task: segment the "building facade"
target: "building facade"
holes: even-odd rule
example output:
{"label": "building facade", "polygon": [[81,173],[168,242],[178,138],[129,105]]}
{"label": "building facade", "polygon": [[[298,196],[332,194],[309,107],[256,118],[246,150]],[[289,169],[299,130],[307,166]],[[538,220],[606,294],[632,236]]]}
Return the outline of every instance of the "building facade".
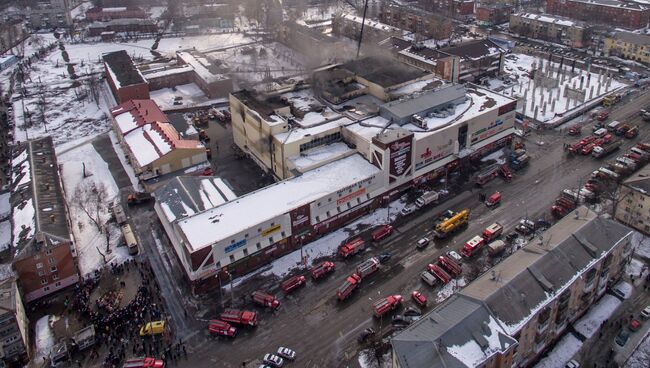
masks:
{"label": "building facade", "polygon": [[474,14],[475,2],[468,0],[420,0],[419,3],[424,9],[431,12],[435,12],[439,14],[443,14],[450,17],[461,18],[472,16]]}
{"label": "building facade", "polygon": [[76,250],[71,234],[70,223],[59,174],[59,169],[51,137],[47,137],[25,142],[19,146],[12,161],[15,176],[12,185],[13,190],[11,200],[13,208],[12,227],[12,245],[15,249],[13,263],[20,287],[27,303],[52,294],[78,282],[79,278]]}
{"label": "building facade", "polygon": [[114,19],[137,18],[146,18],[147,16],[144,10],[141,8],[133,6],[129,6],[127,7],[94,7],[87,10],[85,16],[87,21],[100,21],[104,22],[109,21]]}
{"label": "building facade", "polygon": [[149,88],[146,81],[133,62],[131,58],[126,51],[122,50],[114,52],[107,53],[102,56],[106,73],[106,78],[110,88],[117,102],[122,103],[132,100],[141,99],[149,99]]}
{"label": "building facade", "polygon": [[611,36],[604,39],[604,51],[605,55],[621,57],[625,59],[637,61],[646,64],[650,64],[650,35],[641,34],[621,31],[617,31]]}
{"label": "building facade", "polygon": [[9,20],[4,22],[0,26],[0,53],[4,53],[15,46],[20,43],[29,36],[29,33],[25,31],[24,26],[22,21],[16,20]]}
{"label": "building facade", "polygon": [[158,28],[155,22],[149,19],[125,18],[116,19],[105,21],[99,21],[91,23],[87,27],[88,36],[94,37],[109,33],[124,33],[128,35],[141,34],[153,34],[157,32]]}
{"label": "building facade", "polygon": [[561,17],[543,14],[523,13],[519,13],[510,15],[510,21],[509,26],[511,32],[527,37],[558,43],[573,47],[580,48],[588,46],[590,42],[590,37],[589,26],[585,22],[575,21],[565,17]]}
{"label": "building facade", "polygon": [[593,25],[597,23],[634,29],[646,27],[650,19],[650,7],[634,2],[628,2],[617,0],[548,0],[546,10],[548,13],[588,22]]}
{"label": "building facade", "polygon": [[30,354],[29,353],[30,344],[29,333],[29,323],[18,287],[15,279],[12,277],[0,282],[0,335],[2,339],[0,342],[0,349],[2,353],[0,361],[4,366],[23,365],[29,361]]}
{"label": "building facade", "polygon": [[[335,35],[346,37],[356,41],[359,39],[361,32],[361,26],[363,18],[349,13],[338,13],[333,16],[332,21],[332,30]],[[376,43],[393,36],[400,36],[405,34],[404,30],[366,18],[363,30],[363,42]]]}
{"label": "building facade", "polygon": [[430,38],[443,39],[449,38],[453,29],[451,19],[445,17],[434,12],[429,12],[415,8],[411,8],[400,6],[389,6],[380,9],[379,20],[384,23],[411,32]]}
{"label": "building facade", "polygon": [[476,18],[479,25],[484,26],[492,26],[502,24],[508,22],[511,14],[513,10],[513,5],[503,3],[487,4],[482,3],[476,6]]}
{"label": "building facade", "polygon": [[47,0],[39,2],[35,5],[26,6],[17,10],[18,14],[24,17],[27,25],[31,28],[36,29],[64,27],[68,27],[72,25],[72,19],[70,11],[76,4],[76,1],[66,0]]}
{"label": "building facade", "polygon": [[626,180],[620,185],[615,204],[615,211],[614,216],[618,221],[639,231],[646,235],[650,235],[650,181],[647,176],[650,175],[650,165],[647,165]]}
{"label": "building facade", "polygon": [[[579,319],[606,292],[607,288],[619,280],[632,254],[630,229],[610,219],[600,217],[585,207],[580,207],[572,214],[565,217],[543,234],[539,240],[533,240],[464,288],[459,293],[435,308],[427,315],[392,338],[394,367],[438,366],[437,362],[447,362],[449,366],[466,367],[524,367],[535,363],[566,331],[569,325]],[[477,330],[484,337],[466,333]],[[495,344],[495,334],[499,335],[500,346]],[[476,349],[460,349],[468,345],[473,345]],[[447,310],[466,311],[462,313],[451,313]],[[427,349],[423,346],[437,346],[437,349]]]}

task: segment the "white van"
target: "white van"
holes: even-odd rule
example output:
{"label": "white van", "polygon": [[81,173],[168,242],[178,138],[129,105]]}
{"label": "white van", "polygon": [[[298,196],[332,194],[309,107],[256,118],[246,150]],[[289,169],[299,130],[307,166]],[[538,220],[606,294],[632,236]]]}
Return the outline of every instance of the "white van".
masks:
{"label": "white van", "polygon": [[128,249],[128,253],[131,255],[134,255],[138,253],[138,246],[137,241],[133,232],[131,228],[130,224],[126,224],[121,227],[121,230],[123,234],[124,240]]}
{"label": "white van", "polygon": [[593,133],[595,137],[601,138],[607,134],[608,132],[609,131],[605,128],[600,128]]}
{"label": "white van", "polygon": [[610,131],[616,131],[621,124],[621,122],[617,121],[613,121],[607,125],[607,130]]}
{"label": "white van", "polygon": [[633,147],[629,150],[633,153],[638,155],[642,157],[647,157],[648,155],[649,154],[645,151],[641,149],[636,147]]}
{"label": "white van", "polygon": [[430,273],[427,271],[423,271],[420,275],[421,279],[427,284],[431,286],[435,286],[436,282],[436,278]]}

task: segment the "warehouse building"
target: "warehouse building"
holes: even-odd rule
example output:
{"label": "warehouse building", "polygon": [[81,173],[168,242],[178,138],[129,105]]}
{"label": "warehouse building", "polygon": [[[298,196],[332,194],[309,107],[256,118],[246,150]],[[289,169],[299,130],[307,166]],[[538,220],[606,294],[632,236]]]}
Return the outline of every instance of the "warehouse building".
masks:
{"label": "warehouse building", "polygon": [[144,78],[138,69],[134,64],[131,58],[125,50],[122,50],[114,52],[103,54],[103,60],[105,68],[107,81],[115,98],[118,103],[123,103],[130,100],[141,99],[149,99],[149,88]]}

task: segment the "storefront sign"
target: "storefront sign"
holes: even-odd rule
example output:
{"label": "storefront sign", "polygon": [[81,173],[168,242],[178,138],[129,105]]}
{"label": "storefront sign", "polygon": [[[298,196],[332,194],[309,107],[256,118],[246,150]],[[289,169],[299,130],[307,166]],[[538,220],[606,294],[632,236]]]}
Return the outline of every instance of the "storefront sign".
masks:
{"label": "storefront sign", "polygon": [[342,197],[338,199],[336,203],[337,205],[338,206],[351,200],[362,195],[366,192],[366,188],[362,188]]}
{"label": "storefront sign", "polygon": [[411,158],[412,140],[410,136],[406,139],[408,140],[397,141],[390,144],[390,167],[389,171],[391,176],[396,177],[402,176],[404,174],[411,168]]}
{"label": "storefront sign", "polygon": [[282,225],[278,224],[266,229],[261,232],[261,236],[265,237],[279,230],[280,230],[281,226]]}
{"label": "storefront sign", "polygon": [[243,239],[239,241],[232,244],[228,246],[224,249],[224,252],[227,253],[231,252],[237,249],[246,245],[246,239]]}

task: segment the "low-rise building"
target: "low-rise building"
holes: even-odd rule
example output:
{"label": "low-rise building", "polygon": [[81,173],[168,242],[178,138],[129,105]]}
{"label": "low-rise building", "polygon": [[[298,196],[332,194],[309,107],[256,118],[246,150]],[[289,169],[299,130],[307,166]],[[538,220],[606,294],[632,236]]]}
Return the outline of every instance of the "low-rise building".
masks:
{"label": "low-rise building", "polygon": [[30,302],[54,293],[78,282],[79,278],[76,249],[72,239],[66,201],[63,193],[54,146],[50,136],[25,142],[17,147],[12,162],[13,177],[11,202],[13,207],[12,226],[12,241],[13,265],[26,302]]}
{"label": "low-rise building", "polygon": [[605,38],[604,45],[604,54],[611,56],[615,56],[648,64],[650,64],[650,35],[621,31],[617,31],[612,36]]}
{"label": "low-rise building", "polygon": [[453,29],[451,19],[444,16],[436,12],[429,12],[418,8],[412,7],[390,5],[386,7],[381,7],[379,15],[379,20],[383,23],[421,35],[428,38],[445,39],[450,37]]}
{"label": "low-rise building", "polygon": [[25,5],[21,4],[13,10],[9,11],[6,15],[11,17],[16,16],[24,18],[28,27],[35,29],[66,27],[72,25],[72,19],[70,11],[76,3],[69,0],[46,0],[37,2],[30,2]]}
{"label": "low-rise building", "polygon": [[133,62],[131,58],[125,50],[121,50],[115,52],[107,53],[102,56],[106,73],[106,78],[110,88],[117,102],[122,103],[136,99],[150,99],[149,88],[143,76]]}
{"label": "low-rise building", "polygon": [[413,324],[392,338],[394,367],[420,367],[444,365],[458,367],[523,367],[533,363],[564,334],[570,324],[579,318],[620,278],[632,253],[630,229],[610,219],[599,216],[585,207],[579,207],[574,213],[565,217],[543,234],[539,240],[533,240]]}
{"label": "low-rise building", "polygon": [[93,7],[87,10],[85,14],[86,20],[94,22],[95,21],[99,21],[104,22],[116,19],[135,18],[146,18],[147,16],[145,12],[142,8],[135,6],[127,6],[123,7]]}
{"label": "low-rise building", "polygon": [[645,28],[650,20],[650,8],[647,4],[641,4],[633,1],[613,0],[548,0],[546,6],[546,12],[553,14],[567,17],[588,22],[592,25],[597,24],[604,24],[616,27],[624,27],[633,29]]}
{"label": "low-rise building", "polygon": [[614,215],[617,220],[647,235],[650,235],[650,165],[647,165],[640,170],[621,184],[617,196]]}
{"label": "low-rise building", "polygon": [[509,4],[503,3],[480,3],[476,8],[476,18],[479,25],[484,26],[492,26],[502,24],[508,22],[511,14],[513,10],[513,6]]}
{"label": "low-rise building", "polygon": [[472,0],[418,0],[419,3],[425,10],[442,14],[449,17],[460,18],[468,17],[474,15],[475,2]]}
{"label": "low-rise building", "polygon": [[[353,40],[358,40],[361,33],[361,27],[363,18],[349,13],[338,13],[333,16],[332,21],[332,30],[335,35],[344,36]],[[403,36],[405,31],[395,27],[366,18],[363,30],[363,42],[376,43],[392,36]]]}
{"label": "low-rise building", "polygon": [[16,19],[4,21],[0,26],[0,54],[4,53],[8,50],[14,47],[28,37],[29,33],[25,31],[22,21]]}
{"label": "low-rise building", "polygon": [[103,35],[108,32],[119,33],[124,33],[129,35],[140,34],[155,34],[158,30],[156,23],[152,20],[148,19],[126,18],[119,18],[106,21],[99,21],[91,23],[87,27],[88,36],[94,37]]}
{"label": "low-rise building", "polygon": [[20,292],[15,279],[11,277],[0,282],[0,327],[0,335],[3,339],[0,343],[0,364],[7,367],[16,365],[23,366],[29,361],[30,354],[29,353],[30,342],[29,335],[29,322],[25,310]]}
{"label": "low-rise building", "polygon": [[584,22],[569,19],[569,18],[545,14],[538,14],[522,12],[510,15],[509,27],[512,32],[525,37],[539,39],[578,48],[588,46],[590,39],[590,28],[588,24]]}
{"label": "low-rise building", "polygon": [[114,107],[111,111],[114,129],[123,148],[136,174],[141,180],[145,181],[177,172],[196,172],[209,166],[205,147],[200,141],[191,139],[183,139],[153,100],[132,100]]}

